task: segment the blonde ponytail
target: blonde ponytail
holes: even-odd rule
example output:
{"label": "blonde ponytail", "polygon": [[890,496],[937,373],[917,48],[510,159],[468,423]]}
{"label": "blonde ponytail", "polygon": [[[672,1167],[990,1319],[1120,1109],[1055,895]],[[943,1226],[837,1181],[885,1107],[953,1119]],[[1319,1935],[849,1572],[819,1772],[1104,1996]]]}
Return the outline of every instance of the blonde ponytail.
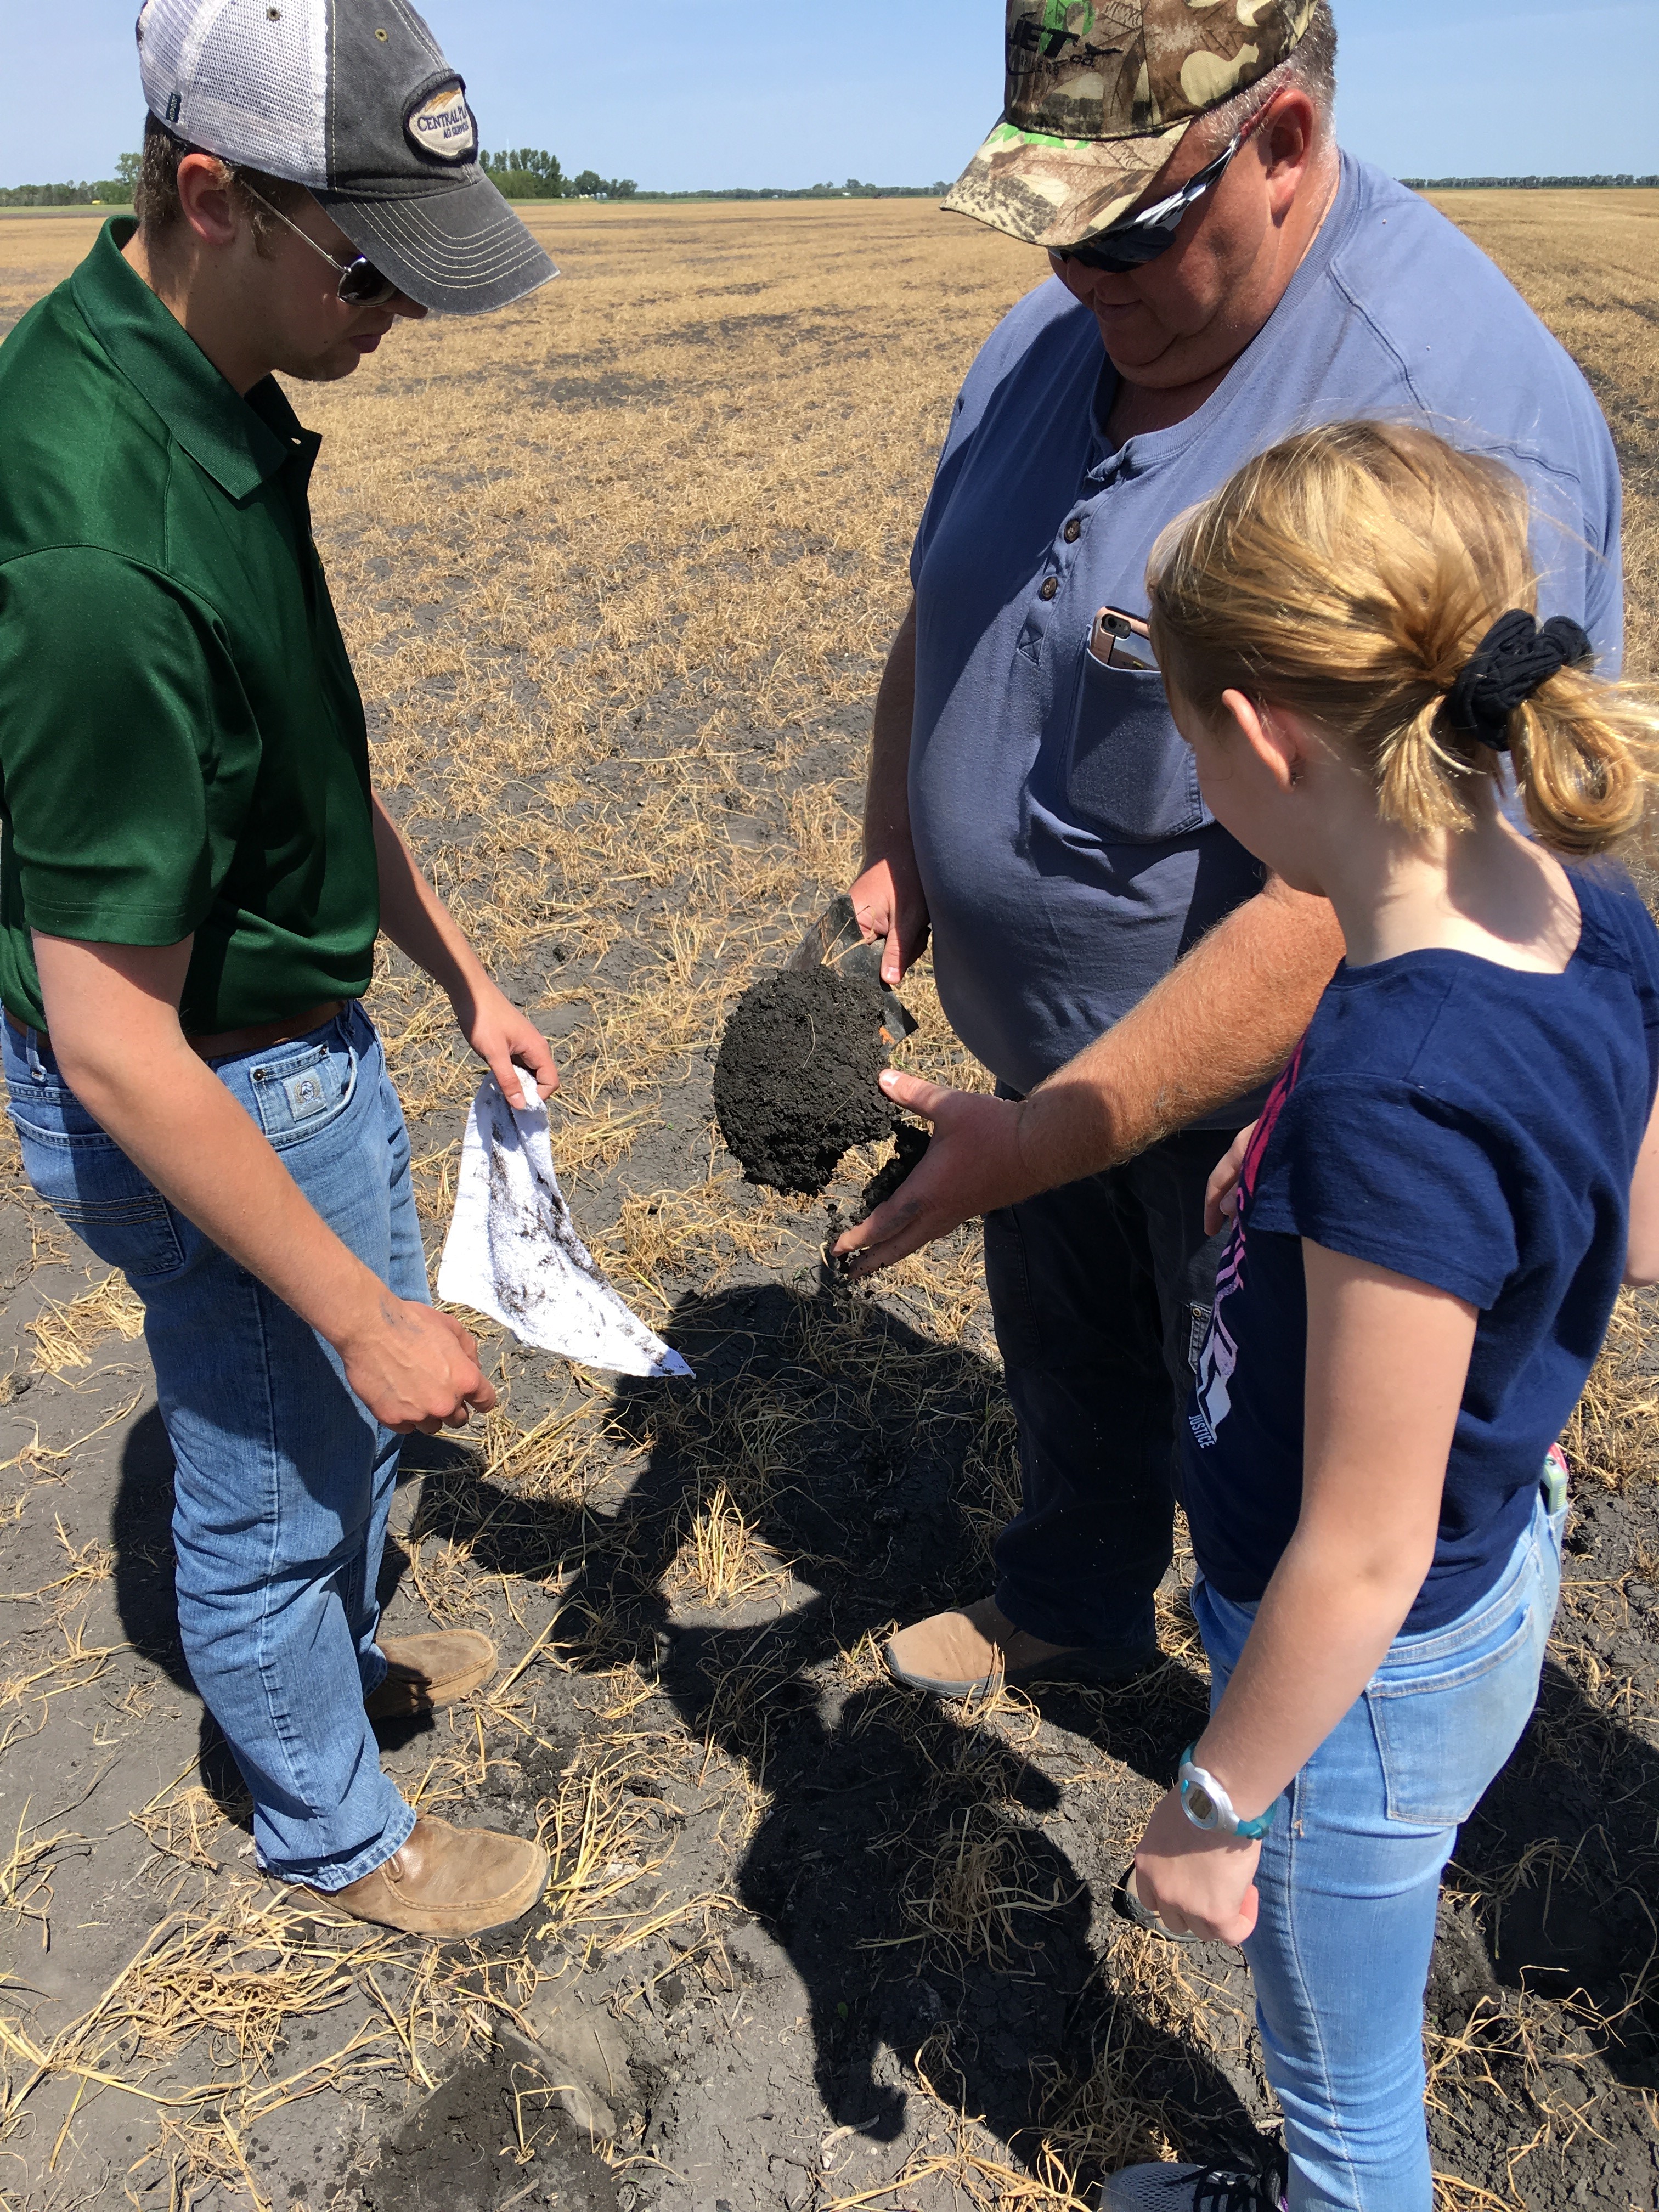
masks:
{"label": "blonde ponytail", "polygon": [[1148,571],[1152,642],[1170,690],[1211,720],[1230,688],[1301,713],[1369,770],[1382,817],[1413,833],[1471,826],[1470,800],[1481,781],[1504,788],[1506,751],[1529,823],[1540,842],[1570,855],[1603,853],[1638,831],[1659,768],[1659,708],[1650,692],[1601,683],[1583,665],[1559,666],[1506,716],[1474,726],[1449,705],[1507,611],[1534,609],[1538,586],[1527,554],[1528,504],[1521,482],[1505,467],[1413,427],[1352,422],[1305,432],[1251,461],[1213,498],[1170,526],[1154,549]]}
{"label": "blonde ponytail", "polygon": [[1528,823],[1542,843],[1566,854],[1590,855],[1626,842],[1641,829],[1653,777],[1659,717],[1633,687],[1603,684],[1581,669],[1571,668],[1549,679],[1511,718],[1510,751]]}

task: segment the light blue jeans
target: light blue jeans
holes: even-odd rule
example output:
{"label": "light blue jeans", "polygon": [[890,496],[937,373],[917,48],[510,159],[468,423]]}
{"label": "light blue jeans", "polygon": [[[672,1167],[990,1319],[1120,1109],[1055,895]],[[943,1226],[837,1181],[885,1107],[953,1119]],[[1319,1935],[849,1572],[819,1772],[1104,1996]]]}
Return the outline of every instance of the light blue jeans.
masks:
{"label": "light blue jeans", "polygon": [[[65,1085],[43,1039],[6,1018],[2,1026],[10,1108],[31,1184],[100,1258],[122,1272],[143,1303],[160,1407],[176,1461],[174,1531],[179,1632],[195,1683],[227,1738],[253,1798],[255,1846],[269,1871],[332,1892],[372,1870],[397,1851],[413,1827],[414,1814],[384,1773],[362,1701],[384,1677],[376,1589],[400,1445],[347,1387],[338,1355],[291,1310],[173,1209],[88,1115]],[[263,1052],[212,1062],[216,1073],[263,1131],[301,1192],[349,1249],[403,1299],[428,1301],[425,1265],[410,1185],[408,1137],[372,1023],[355,1003],[322,1029]]]}
{"label": "light blue jeans", "polygon": [[[1511,1753],[1532,1711],[1559,1594],[1564,1511],[1552,1514],[1543,1497],[1494,1588],[1455,1623],[1427,1634],[1398,1638],[1367,1689],[1294,1780],[1261,1850],[1258,1928],[1247,1944],[1267,2069],[1285,2116],[1291,2212],[1431,2212],[1433,2197],[1424,2105],[1423,2008],[1441,1878],[1461,1825]],[[1218,1703],[1243,1649],[1256,1608],[1230,1601],[1199,1580],[1192,1604],[1212,1669],[1212,1701]]]}

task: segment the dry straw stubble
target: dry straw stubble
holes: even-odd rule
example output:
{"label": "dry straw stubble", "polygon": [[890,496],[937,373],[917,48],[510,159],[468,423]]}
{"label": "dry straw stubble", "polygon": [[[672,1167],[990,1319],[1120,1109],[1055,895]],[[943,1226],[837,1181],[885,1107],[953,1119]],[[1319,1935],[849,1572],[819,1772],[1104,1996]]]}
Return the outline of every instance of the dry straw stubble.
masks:
{"label": "dry straw stubble", "polygon": [[[556,1142],[584,1225],[629,1293],[659,1317],[686,1290],[809,1252],[822,1216],[744,1189],[711,1139],[678,1182],[644,1157],[738,994],[853,866],[860,750],[878,658],[904,607],[908,545],[957,381],[997,315],[1045,271],[1041,258],[920,204],[532,210],[566,277],[503,317],[406,329],[350,384],[297,395],[327,441],[315,489],[318,532],[368,701],[380,785],[484,955],[553,1025],[573,1016]],[[584,1389],[550,1419],[503,1413],[481,1439],[489,1515],[470,1510],[473,1478],[430,1477],[410,1542],[413,1579],[438,1616],[549,1640],[504,1697],[440,1734],[421,1801],[455,1811],[517,1759],[542,1759],[538,1815],[556,1863],[544,1924],[561,1939],[617,1948],[666,1914],[705,1929],[720,1898],[678,1889],[665,1840],[641,1828],[629,1780],[675,1769],[732,1779],[738,1844],[764,1813],[781,1674],[763,1649],[714,1685],[699,1740],[641,1733],[653,1696],[623,1626],[589,1600],[564,1610],[565,1577],[588,1558],[676,1561],[686,1601],[715,1606],[757,1594],[758,1531],[825,1406],[896,1389],[900,1425],[933,1420],[947,1353],[988,1345],[975,1240],[967,1237],[902,1268],[891,1288],[938,1352],[894,1365],[859,1312],[801,1312],[794,1366],[613,1419],[605,1391]],[[218,1910],[187,1922],[191,1972],[175,1972],[186,1924],[82,2022],[14,2069],[14,2099],[35,2068],[115,2067],[133,2081],[194,2022],[204,2087],[219,2055],[236,2083],[174,2113],[167,2149],[175,2193],[212,2174],[243,2188],[242,2140],[267,2100],[318,2087],[284,2082],[271,2038],[290,2004],[351,1980],[360,2026],[327,2063],[334,2090],[395,2070],[417,2089],[522,1991],[507,1960],[483,1999],[477,1966],[438,1969],[418,1949],[295,1929],[239,1875]],[[1591,368],[1620,440],[1629,489],[1633,653],[1650,652],[1659,571],[1653,204],[1647,197],[1451,196],[1446,208],[1504,263]],[[1055,1900],[1023,1875],[1028,1843],[1009,1809],[998,1716],[942,1737],[895,1696],[930,1778],[900,1875],[917,1953],[1013,1959]],[[1026,2145],[1023,2172],[964,2121],[951,2152],[915,2162],[974,2199],[1052,2211],[1087,2200],[1075,2177],[1174,2141],[1181,2124],[1126,2024],[1108,2034],[1091,2072],[1054,2085],[1047,2148]],[[423,1216],[435,1235],[451,1193],[457,1118],[477,1073],[432,993],[387,958],[373,1000],[410,1116]],[[1135,1930],[1110,1929],[1103,1970],[1160,2028],[1201,2045],[1213,1999]],[[1586,1403],[1581,1461],[1605,1483],[1647,1479],[1640,1343]],[[146,1810],[167,1882],[234,1863],[235,1830],[189,1788]],[[981,1534],[1000,1520],[1013,1471],[1006,1407],[992,1390],[950,1433]],[[0,227],[0,313],[13,314],[85,249],[84,223]],[[619,1510],[632,1468],[672,1443],[693,1461],[692,1509],[657,1540]],[[546,1679],[574,1664],[615,1667],[581,1690],[590,1734],[562,1773],[545,1773]],[[3,1670],[18,1700],[97,1676],[104,1657],[65,1618],[48,1651]],[[6,1838],[14,1911],[48,1911],[54,1824]],[[942,1080],[981,1080],[945,1030],[924,972],[910,993],[925,1024],[909,1059]],[[95,1291],[38,1330],[44,1365],[67,1365],[117,1314]],[[848,1684],[880,1692],[869,1643],[848,1656]],[[659,1905],[635,1911],[631,1887],[648,1869],[666,1886]],[[1437,2051],[1440,2088],[1456,2094],[1462,2053]],[[499,1571],[502,1529],[523,1538],[513,1572]],[[126,2052],[140,2014],[168,2033]],[[247,2009],[249,1975],[267,1979],[270,2008]],[[952,2075],[943,2051],[931,2075],[948,2105]],[[573,1549],[535,1516],[559,1509]],[[1190,1623],[1168,1617],[1193,1665]]]}

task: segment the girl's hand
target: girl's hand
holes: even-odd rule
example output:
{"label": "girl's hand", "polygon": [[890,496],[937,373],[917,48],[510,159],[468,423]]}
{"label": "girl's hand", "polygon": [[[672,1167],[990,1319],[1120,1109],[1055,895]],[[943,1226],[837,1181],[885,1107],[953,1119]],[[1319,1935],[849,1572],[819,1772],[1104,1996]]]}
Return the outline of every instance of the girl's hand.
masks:
{"label": "girl's hand", "polygon": [[526,1094],[522,1070],[532,1077],[538,1097],[544,1098],[559,1088],[559,1079],[551,1050],[534,1024],[491,982],[482,981],[473,985],[466,1002],[456,1002],[457,1020],[470,1045],[487,1063],[505,1095],[515,1106],[522,1103]]}
{"label": "girl's hand", "polygon": [[1186,1818],[1177,1790],[1170,1790],[1154,1810],[1134,1858],[1135,1888],[1141,1903],[1172,1932],[1239,1945],[1253,1932],[1257,1918],[1258,1894],[1254,1884],[1261,1843],[1200,1831]]}
{"label": "girl's hand", "polygon": [[1238,1189],[1244,1158],[1255,1127],[1254,1123],[1239,1133],[1227,1153],[1213,1170],[1206,1189],[1204,1226],[1206,1236],[1215,1236],[1225,1222],[1233,1218],[1237,1210]]}

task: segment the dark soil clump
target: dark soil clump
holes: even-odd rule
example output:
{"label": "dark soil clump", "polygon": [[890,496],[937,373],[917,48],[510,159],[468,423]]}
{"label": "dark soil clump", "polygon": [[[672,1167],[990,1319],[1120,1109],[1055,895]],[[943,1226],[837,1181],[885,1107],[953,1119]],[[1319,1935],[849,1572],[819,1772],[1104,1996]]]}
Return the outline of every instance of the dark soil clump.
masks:
{"label": "dark soil clump", "polygon": [[848,1148],[890,1133],[898,1116],[878,1085],[888,1054],[883,1030],[884,1000],[878,983],[824,967],[768,975],[744,993],[726,1024],[714,1073],[714,1099],[721,1133],[750,1181],[814,1197],[824,1189]]}
{"label": "dark soil clump", "polygon": [[866,1182],[860,1194],[860,1206],[854,1218],[854,1226],[862,1222],[895,1194],[924,1158],[931,1141],[931,1132],[912,1121],[900,1120],[894,1131],[896,1148],[895,1155]]}

